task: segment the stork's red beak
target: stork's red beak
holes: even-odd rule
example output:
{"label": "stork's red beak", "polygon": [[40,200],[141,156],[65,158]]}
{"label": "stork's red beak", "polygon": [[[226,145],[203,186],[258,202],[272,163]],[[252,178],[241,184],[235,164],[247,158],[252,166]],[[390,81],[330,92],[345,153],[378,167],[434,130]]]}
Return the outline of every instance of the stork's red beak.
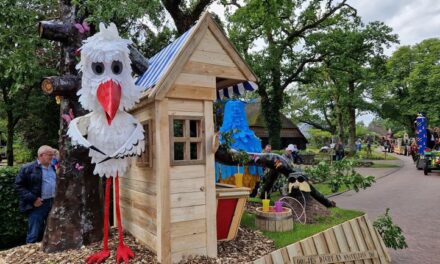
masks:
{"label": "stork's red beak", "polygon": [[99,102],[105,111],[107,120],[109,125],[111,125],[111,123],[116,114],[119,107],[121,96],[121,91],[122,89],[120,85],[112,80],[108,80],[108,81],[99,85],[97,92],[97,97]]}

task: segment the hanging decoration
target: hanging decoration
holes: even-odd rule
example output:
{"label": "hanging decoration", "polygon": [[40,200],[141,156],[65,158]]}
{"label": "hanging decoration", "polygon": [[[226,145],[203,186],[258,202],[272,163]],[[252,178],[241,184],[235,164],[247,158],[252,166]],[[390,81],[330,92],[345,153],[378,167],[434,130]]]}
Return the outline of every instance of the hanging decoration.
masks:
{"label": "hanging decoration", "polygon": [[[131,42],[120,37],[115,24],[111,23],[107,28],[102,22],[99,26],[100,31],[86,40],[81,48],[81,59],[77,67],[82,73],[82,88],[78,91],[79,101],[84,109],[89,110],[89,114],[69,120],[74,116],[66,116],[66,122],[70,122],[68,133],[72,140],[72,144],[89,148],[89,155],[95,165],[94,173],[102,177],[106,177],[104,224],[103,250],[88,257],[86,263],[101,263],[110,255],[108,245],[110,187],[113,176],[115,180],[115,198],[119,240],[116,256],[118,264],[122,259],[128,264],[129,257],[135,257],[130,248],[125,245],[123,240],[119,201],[119,176],[124,174],[128,166],[127,156],[140,155],[144,150],[144,131],[139,121],[125,111],[131,108],[140,98],[141,90],[135,86],[130,63],[128,46]],[[75,169],[81,169],[79,164]]]}

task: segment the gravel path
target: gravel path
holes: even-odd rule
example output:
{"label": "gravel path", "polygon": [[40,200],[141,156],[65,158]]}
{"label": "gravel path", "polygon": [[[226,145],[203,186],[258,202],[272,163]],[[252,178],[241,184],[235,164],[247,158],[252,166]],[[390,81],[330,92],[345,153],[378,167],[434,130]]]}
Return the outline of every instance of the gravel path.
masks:
{"label": "gravel path", "polygon": [[394,168],[390,169],[371,169],[361,172],[367,174],[376,176],[377,182],[370,188],[366,190],[362,190],[358,193],[350,191],[331,198],[336,201],[338,207],[363,210],[367,213],[372,222],[380,215],[385,213],[386,208],[391,208],[390,212],[394,222],[402,228],[408,245],[407,249],[395,251],[390,249],[390,253],[393,264],[431,264],[440,263],[440,172],[432,172],[428,176],[424,176],[422,171],[416,169],[411,157],[397,156],[402,162],[402,167],[398,169]]}

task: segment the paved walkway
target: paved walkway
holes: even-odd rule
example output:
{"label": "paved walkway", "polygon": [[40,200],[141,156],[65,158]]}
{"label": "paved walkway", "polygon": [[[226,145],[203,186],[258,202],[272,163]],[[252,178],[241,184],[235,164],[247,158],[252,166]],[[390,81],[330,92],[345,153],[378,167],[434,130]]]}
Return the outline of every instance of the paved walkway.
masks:
{"label": "paved walkway", "polygon": [[[362,190],[358,193],[350,191],[331,198],[336,201],[338,207],[362,210],[368,214],[370,220],[373,221],[380,215],[385,213],[386,208],[390,208],[393,221],[402,228],[408,245],[407,249],[394,251],[389,249],[393,264],[431,264],[440,263],[440,173],[436,172],[430,173],[429,176],[424,176],[422,170],[417,170],[410,157],[400,156],[395,155],[401,160],[402,168],[362,169],[361,173],[376,176],[377,180],[373,186],[366,190]],[[385,163],[385,161],[378,161],[378,163]]]}

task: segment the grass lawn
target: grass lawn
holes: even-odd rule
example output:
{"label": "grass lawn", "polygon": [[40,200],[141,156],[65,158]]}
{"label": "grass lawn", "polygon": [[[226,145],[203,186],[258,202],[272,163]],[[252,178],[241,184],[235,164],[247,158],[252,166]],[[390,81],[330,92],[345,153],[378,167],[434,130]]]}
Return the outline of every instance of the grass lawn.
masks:
{"label": "grass lawn", "polygon": [[392,164],[378,163],[374,163],[373,165],[368,168],[397,168],[401,166],[394,164]]}
{"label": "grass lawn", "polygon": [[[397,158],[389,154],[392,154],[390,153],[386,153],[378,150],[373,150],[371,156],[367,156],[367,154],[365,150],[361,150],[356,153],[356,157],[361,159],[376,160],[397,160]],[[386,155],[386,159],[385,157]]]}
{"label": "grass lawn", "polygon": [[[321,193],[326,196],[333,194],[334,194],[331,190],[330,186],[328,184],[324,183],[320,183],[318,184],[313,184],[314,187]],[[341,192],[347,191],[349,189],[344,185],[343,185],[339,188],[338,193]]]}
{"label": "grass lawn", "polygon": [[[262,231],[263,235],[273,240],[277,249],[281,248],[298,241],[308,237],[351,219],[355,218],[364,214],[363,212],[338,208],[330,208],[332,216],[320,219],[317,223],[313,224],[306,224],[304,225],[296,223],[294,224],[294,228],[292,231],[282,232],[276,232]],[[248,227],[252,229],[256,229],[255,224],[255,215],[244,212],[241,222],[241,225]]]}

